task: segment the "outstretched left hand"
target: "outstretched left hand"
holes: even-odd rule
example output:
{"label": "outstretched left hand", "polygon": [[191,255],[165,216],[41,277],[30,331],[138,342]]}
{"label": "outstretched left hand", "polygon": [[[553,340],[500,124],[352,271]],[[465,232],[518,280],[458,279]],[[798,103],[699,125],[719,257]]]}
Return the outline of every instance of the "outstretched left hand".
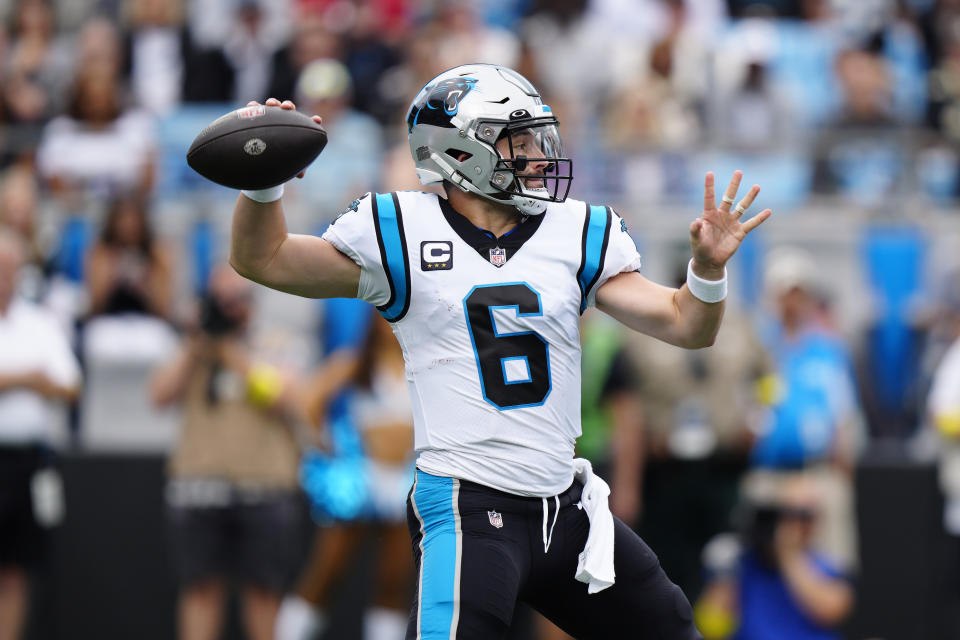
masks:
{"label": "outstretched left hand", "polygon": [[717,207],[714,189],[714,176],[712,172],[706,173],[704,195],[704,210],[701,216],[690,224],[690,239],[694,263],[693,267],[696,274],[705,279],[716,280],[722,278],[725,264],[734,254],[747,234],[764,222],[773,212],[768,208],[743,222],[739,219],[752,203],[761,188],[755,184],[743,199],[731,210],[742,176],[742,171],[735,171],[727,188],[721,204]]}

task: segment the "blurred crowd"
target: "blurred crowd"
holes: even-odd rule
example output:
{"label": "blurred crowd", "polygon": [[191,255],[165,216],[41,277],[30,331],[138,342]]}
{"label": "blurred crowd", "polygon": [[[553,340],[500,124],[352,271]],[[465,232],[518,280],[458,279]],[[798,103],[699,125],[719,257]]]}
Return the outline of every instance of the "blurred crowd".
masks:
{"label": "blurred crowd", "polygon": [[[163,156],[168,129],[190,125],[177,120],[186,106],[205,104],[233,105],[267,97],[300,99],[302,108],[321,111],[334,135],[328,155],[338,154],[344,173],[323,199],[336,201],[360,187],[406,185],[408,172],[384,158],[384,152],[403,144],[402,115],[415,91],[441,70],[466,61],[481,60],[516,67],[537,85],[562,119],[568,149],[578,160],[578,189],[624,197],[675,198],[698,185],[706,149],[721,155],[723,165],[745,161],[763,171],[759,181],[785,204],[799,207],[813,194],[839,194],[861,204],[878,206],[906,191],[941,205],[957,195],[957,18],[959,10],[951,0],[558,0],[490,0],[482,2],[414,0],[244,0],[8,1],[0,46],[4,61],[0,117],[3,133],[2,167],[29,160],[46,190],[71,211],[121,192],[148,197],[177,182]],[[306,75],[301,72],[318,59],[327,62]],[[333,180],[315,171],[317,182]]]}
{"label": "blurred crowd", "polygon": [[[0,491],[16,486],[16,500],[0,501],[0,634],[21,624],[28,570],[40,555],[38,531],[63,517],[52,449],[171,451],[167,496],[174,562],[182,592],[178,621],[182,638],[214,638],[220,627],[228,574],[243,578],[246,633],[261,638],[288,640],[304,639],[324,628],[330,593],[369,531],[384,547],[367,626],[372,640],[399,638],[410,579],[401,505],[411,465],[409,407],[395,345],[367,308],[333,301],[321,305],[274,296],[242,282],[223,265],[231,193],[206,183],[183,163],[188,142],[208,121],[251,100],[293,99],[302,111],[322,114],[330,145],[284,199],[292,230],[318,233],[362,192],[418,188],[402,122],[409,102],[422,85],[444,69],[474,60],[508,65],[528,76],[560,119],[567,154],[577,162],[575,195],[636,209],[693,204],[707,168],[722,175],[738,167],[764,188],[765,205],[795,217],[814,202],[896,226],[932,209],[953,221],[960,184],[960,1],[931,0],[0,0],[0,380]],[[892,225],[861,240],[862,267],[880,304],[855,337],[840,328],[835,277],[823,269],[811,247],[779,246],[752,263],[762,275],[746,304],[732,304],[715,347],[688,353],[630,334],[589,313],[584,322],[584,435],[577,446],[611,482],[613,512],[639,530],[692,601],[705,638],[829,638],[851,611],[859,548],[852,479],[861,451],[880,442],[941,458],[945,528],[960,536],[960,272],[941,268],[922,311],[913,307],[927,259],[925,234]],[[275,543],[276,536],[295,535],[302,492],[321,528],[305,568]],[[683,282],[686,248],[663,253],[664,272]],[[563,637],[543,624],[543,638]],[[33,517],[21,512],[33,495]],[[47,413],[44,400],[65,408]]]}

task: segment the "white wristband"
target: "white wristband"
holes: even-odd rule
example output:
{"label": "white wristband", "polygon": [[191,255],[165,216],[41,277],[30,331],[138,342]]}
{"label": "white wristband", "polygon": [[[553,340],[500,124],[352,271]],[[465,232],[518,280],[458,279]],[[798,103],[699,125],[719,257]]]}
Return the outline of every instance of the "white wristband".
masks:
{"label": "white wristband", "polygon": [[719,302],[725,299],[727,294],[727,279],[725,267],[723,278],[719,280],[708,280],[701,278],[694,273],[693,268],[693,261],[692,258],[688,264],[687,277],[686,285],[693,296],[706,303],[714,303]]}
{"label": "white wristband", "polygon": [[269,203],[279,200],[282,196],[284,192],[284,185],[282,184],[276,186],[264,189],[256,190],[242,190],[241,193],[249,199],[262,203]]}

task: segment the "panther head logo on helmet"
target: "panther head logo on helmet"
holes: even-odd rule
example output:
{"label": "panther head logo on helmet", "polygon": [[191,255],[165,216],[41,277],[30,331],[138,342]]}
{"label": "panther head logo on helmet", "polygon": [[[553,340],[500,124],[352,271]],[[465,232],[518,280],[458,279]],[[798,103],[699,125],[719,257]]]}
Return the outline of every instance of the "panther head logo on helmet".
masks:
{"label": "panther head logo on helmet", "polygon": [[407,122],[409,133],[415,124],[422,123],[436,126],[452,128],[451,117],[457,114],[460,102],[471,90],[477,82],[476,78],[462,77],[456,77],[443,80],[432,86],[428,86],[422,99],[418,100],[409,112]]}

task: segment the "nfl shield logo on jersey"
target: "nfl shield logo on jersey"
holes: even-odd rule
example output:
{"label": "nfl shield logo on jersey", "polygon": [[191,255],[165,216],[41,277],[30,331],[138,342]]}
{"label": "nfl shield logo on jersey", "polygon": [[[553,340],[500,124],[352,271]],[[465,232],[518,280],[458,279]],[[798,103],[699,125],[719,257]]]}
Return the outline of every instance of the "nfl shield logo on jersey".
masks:
{"label": "nfl shield logo on jersey", "polygon": [[503,527],[503,522],[501,514],[495,511],[488,511],[488,517],[491,525],[496,528],[499,529]]}
{"label": "nfl shield logo on jersey", "polygon": [[489,259],[492,264],[497,267],[503,266],[506,262],[506,250],[503,248],[498,247],[489,249]]}

